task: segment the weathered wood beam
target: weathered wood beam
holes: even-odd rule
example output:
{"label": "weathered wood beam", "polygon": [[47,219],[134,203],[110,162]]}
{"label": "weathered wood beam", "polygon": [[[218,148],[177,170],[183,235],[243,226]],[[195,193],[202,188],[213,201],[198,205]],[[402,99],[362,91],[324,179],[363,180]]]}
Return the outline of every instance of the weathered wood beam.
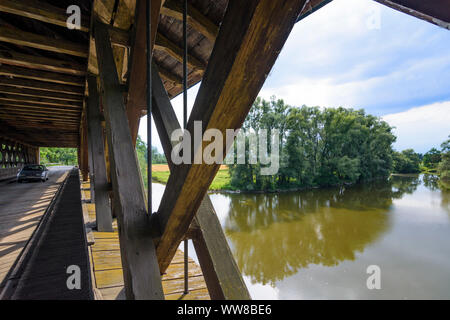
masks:
{"label": "weathered wood beam", "polygon": [[[198,230],[192,238],[206,282],[210,296],[213,300],[222,299],[231,299],[235,300],[250,299],[250,296],[227,242],[213,206],[208,195],[205,195],[194,219],[194,224],[198,226]],[[171,160],[171,154],[173,145],[170,138],[173,131],[181,128],[157,70],[156,64],[152,70],[153,98],[154,96],[153,113],[155,123],[164,151],[165,155],[168,160],[170,170],[172,171],[176,168]]]}
{"label": "weathered wood beam", "polygon": [[50,82],[55,83],[72,85],[77,86],[84,87],[84,80],[83,78],[70,75],[60,74],[51,72],[43,71],[39,71],[16,66],[6,65],[0,65],[0,75],[28,79]]}
{"label": "weathered wood beam", "polygon": [[26,97],[18,95],[8,94],[4,94],[0,93],[0,102],[5,103],[10,103],[14,105],[26,105],[31,104],[38,108],[41,106],[36,106],[36,104],[40,105],[49,106],[56,106],[67,107],[63,109],[65,109],[78,111],[81,110],[82,104],[77,102],[67,101],[56,100],[47,98],[36,98]]}
{"label": "weathered wood beam", "polygon": [[23,89],[19,88],[0,85],[0,93],[5,94],[12,94],[25,97],[42,98],[63,101],[77,102],[81,104],[83,100],[81,96],[78,96],[61,93],[54,92],[44,91],[29,89]]}
{"label": "weathered wood beam", "polygon": [[9,124],[18,128],[30,129],[34,129],[39,128],[40,130],[44,129],[59,130],[71,130],[78,134],[79,127],[79,123],[75,124],[60,123],[52,121],[38,120],[34,119],[28,120],[22,119],[18,119],[15,117],[5,114],[0,118]]}
{"label": "weathered wood beam", "polygon": [[0,26],[0,41],[2,41],[22,46],[26,46],[58,53],[67,54],[84,58],[88,58],[88,47],[77,43],[73,43],[65,40],[57,39],[52,38],[32,33],[10,29],[9,27]]}
{"label": "weathered wood beam", "polygon": [[25,106],[10,105],[4,102],[0,103],[0,109],[4,110],[8,110],[20,112],[29,112],[29,114],[38,113],[44,115],[51,115],[74,116],[74,115],[78,117],[79,118],[80,113],[79,111],[63,109],[46,107],[39,107],[39,108],[34,106],[28,107],[30,106],[23,107]]}
{"label": "weathered wood beam", "polygon": [[88,159],[89,161],[88,152],[89,152],[88,147],[88,135],[86,113],[84,109],[81,119],[80,130],[80,141],[79,150],[80,155],[79,159],[80,161],[80,165],[79,167],[82,174],[82,177],[83,181],[88,181],[89,176],[89,172]]}
{"label": "weathered wood beam", "polygon": [[111,208],[109,203],[108,184],[106,173],[105,157],[103,139],[103,129],[101,124],[101,120],[99,97],[97,87],[97,81],[96,77],[90,75],[88,78],[88,82],[89,96],[87,106],[88,138],[92,149],[89,151],[92,157],[92,168],[94,180],[90,182],[94,184],[95,196],[96,222],[97,230],[101,232],[113,232]]}
{"label": "weathered wood beam", "polygon": [[450,1],[446,0],[442,1],[404,0],[374,0],[380,3],[394,9],[431,23],[444,28],[450,30]]}
{"label": "weathered wood beam", "polygon": [[68,119],[64,119],[53,116],[53,117],[34,115],[27,115],[18,113],[14,113],[9,111],[4,111],[0,109],[0,113],[2,113],[2,118],[5,119],[15,120],[19,122],[22,120],[35,120],[36,122],[41,121],[48,121],[52,123],[65,124],[79,125],[79,121]]}
{"label": "weathered wood beam", "polygon": [[[157,33],[155,44],[155,49],[157,49],[165,52],[174,58],[178,61],[182,63],[183,61],[183,49],[174,43],[169,39],[160,33]],[[199,71],[202,71],[206,68],[205,64],[191,54],[188,54],[188,66],[192,69]]]}
{"label": "weathered wood beam", "polygon": [[[187,131],[194,132],[194,121],[202,121],[203,131],[212,128],[217,129],[225,136],[226,129],[236,129],[240,128],[273,65],[306,1],[291,0],[283,1],[261,0],[249,1],[230,1],[206,71],[187,125]],[[204,164],[198,165],[183,164],[176,167],[170,176],[158,211],[159,220],[164,231],[156,249],[161,271],[165,271],[173,257],[182,238],[188,228],[221,164],[208,165]],[[194,146],[191,153],[196,155],[198,146]],[[223,146],[223,155],[227,152],[227,146]]]}
{"label": "weathered wood beam", "polygon": [[[214,42],[217,36],[219,31],[219,27],[212,22],[209,18],[204,15],[189,2],[187,11],[188,17],[188,24],[208,38],[210,41]],[[161,11],[162,14],[176,19],[182,21],[183,19],[183,2],[176,0],[167,0],[164,5]]]}
{"label": "weathered wood beam", "polygon": [[161,77],[165,80],[170,82],[175,86],[181,87],[182,85],[183,79],[180,77],[179,77],[168,70],[164,68],[160,67],[158,67],[159,73]]}
{"label": "weathered wood beam", "polygon": [[[146,90],[146,72],[143,71],[147,69],[146,48],[146,19],[147,1],[143,0],[139,0],[136,4],[136,20],[135,24],[133,45],[131,50],[130,75],[128,81],[129,87],[126,109],[133,143],[135,144],[137,138],[142,108],[145,109],[147,105],[146,98],[147,97]],[[161,7],[164,3],[164,0],[152,0],[151,3],[151,49],[153,52],[153,47],[156,37],[159,21]]]}
{"label": "weathered wood beam", "polygon": [[164,299],[159,268],[151,228],[150,217],[147,212],[142,180],[136,154],[129,127],[121,90],[110,41],[108,34],[108,27],[95,20],[94,28],[97,57],[101,57],[98,61],[102,89],[102,93],[107,136],[109,148],[109,158],[111,165],[111,176],[114,194],[115,210],[117,209],[121,254],[124,273],[125,291],[128,299]]}
{"label": "weathered wood beam", "polygon": [[12,51],[6,50],[0,50],[0,63],[35,69],[69,74],[81,76],[84,76],[86,69],[83,65],[68,61],[65,61],[42,57],[24,54]]}
{"label": "weathered wood beam", "polygon": [[[11,0],[3,0],[0,3],[0,12],[5,12],[17,15],[47,23],[65,27],[67,27],[67,18],[69,17],[65,10],[48,4],[41,1],[40,2],[32,0],[21,0],[20,2]],[[128,34],[126,31],[116,28],[110,26],[109,28],[111,36],[111,41],[115,44],[125,46],[129,46],[129,39]],[[85,32],[90,32],[90,17],[82,14],[81,19],[80,31]]]}
{"label": "weathered wood beam", "polygon": [[30,89],[46,91],[69,94],[74,95],[79,95],[84,96],[84,88],[79,87],[75,86],[56,84],[40,81],[35,80],[19,79],[15,79],[0,77],[0,85],[13,87]]}
{"label": "weathered wood beam", "polygon": [[[58,8],[41,1],[25,0],[18,1],[10,0],[2,0],[0,3],[0,11],[25,17],[60,26],[67,27],[67,21],[68,17],[66,10]],[[81,31],[88,32],[89,30],[89,17],[82,15],[81,20]]]}
{"label": "weathered wood beam", "polygon": [[47,113],[45,111],[41,112],[37,110],[32,110],[20,109],[15,107],[7,106],[0,106],[0,111],[6,112],[10,115],[17,115],[35,118],[53,119],[64,120],[64,121],[78,123],[80,118],[79,115],[75,114]]}

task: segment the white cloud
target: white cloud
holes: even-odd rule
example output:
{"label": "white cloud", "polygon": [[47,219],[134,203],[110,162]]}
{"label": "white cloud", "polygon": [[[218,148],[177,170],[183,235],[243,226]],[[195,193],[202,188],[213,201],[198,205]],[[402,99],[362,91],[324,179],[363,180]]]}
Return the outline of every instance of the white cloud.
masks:
{"label": "white cloud", "polygon": [[396,128],[394,132],[398,138],[394,146],[398,150],[403,150],[408,148],[412,148],[419,152],[424,153],[433,147],[439,147],[442,142],[445,141],[450,133],[450,101],[436,103],[429,105],[413,108],[403,112],[385,115],[381,118]]}

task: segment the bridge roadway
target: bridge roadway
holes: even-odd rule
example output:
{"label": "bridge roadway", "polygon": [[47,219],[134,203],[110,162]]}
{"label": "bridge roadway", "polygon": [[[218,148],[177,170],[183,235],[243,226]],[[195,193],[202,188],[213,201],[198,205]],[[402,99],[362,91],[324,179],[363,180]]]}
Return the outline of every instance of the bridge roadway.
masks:
{"label": "bridge roadway", "polygon": [[[84,231],[84,225],[82,215],[79,178],[78,171],[68,167],[55,167],[50,169],[48,182],[29,183],[3,182],[0,186],[0,299],[86,299],[93,298],[89,275],[89,259]],[[69,265],[78,265],[81,270],[82,290],[69,290],[67,286],[68,270]]]}
{"label": "bridge roadway", "polygon": [[46,210],[71,167],[51,167],[49,173],[49,179],[46,183],[38,182],[32,182],[19,184],[12,180],[0,182],[0,286],[3,285],[4,279],[28,241]]}

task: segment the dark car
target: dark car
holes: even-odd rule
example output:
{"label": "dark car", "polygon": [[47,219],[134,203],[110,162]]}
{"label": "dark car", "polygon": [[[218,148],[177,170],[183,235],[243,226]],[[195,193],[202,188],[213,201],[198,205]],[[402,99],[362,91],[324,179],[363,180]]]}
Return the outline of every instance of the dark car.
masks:
{"label": "dark car", "polygon": [[18,173],[17,176],[17,182],[20,183],[24,181],[40,180],[44,182],[49,179],[48,178],[48,170],[45,166],[35,164],[37,165],[28,165],[24,166]]}

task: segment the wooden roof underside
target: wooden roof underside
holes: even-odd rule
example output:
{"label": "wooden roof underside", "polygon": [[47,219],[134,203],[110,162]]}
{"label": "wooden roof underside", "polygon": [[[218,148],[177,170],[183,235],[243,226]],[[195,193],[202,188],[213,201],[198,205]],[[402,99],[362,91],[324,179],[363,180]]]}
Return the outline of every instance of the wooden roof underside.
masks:
{"label": "wooden roof underside", "polygon": [[[135,20],[136,0],[20,0],[0,0],[0,134],[36,146],[76,147],[79,143],[80,125],[86,91],[86,72],[98,74],[94,39],[90,31],[92,11],[103,23],[110,25],[110,33],[116,65],[121,81],[127,89],[130,67],[130,53],[133,42]],[[219,28],[229,0],[188,0],[189,87],[201,81],[209,60]],[[153,53],[167,92],[171,98],[182,92],[182,0],[165,0],[162,8]],[[435,1],[405,0],[374,0],[388,6],[449,29],[450,15],[450,0]],[[66,8],[74,4],[80,6],[82,13],[82,30],[69,30],[65,25],[67,17]],[[300,15],[300,20],[332,0],[310,0]],[[146,113],[143,107],[142,115]],[[124,94],[125,101],[128,96]]]}

